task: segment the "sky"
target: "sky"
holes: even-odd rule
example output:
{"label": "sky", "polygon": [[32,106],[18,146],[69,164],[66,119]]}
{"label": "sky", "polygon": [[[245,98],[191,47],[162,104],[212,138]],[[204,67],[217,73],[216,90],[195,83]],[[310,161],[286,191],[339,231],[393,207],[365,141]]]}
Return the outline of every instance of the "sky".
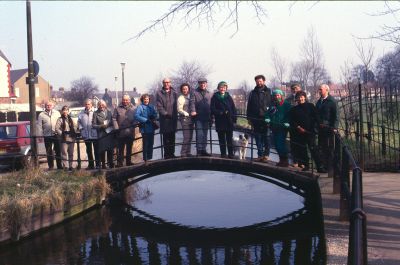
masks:
{"label": "sky", "polygon": [[[340,68],[346,60],[356,65],[360,63],[354,42],[354,37],[367,37],[379,31],[384,24],[395,25],[397,19],[391,15],[383,16],[372,16],[378,12],[385,10],[385,3],[381,1],[347,1],[295,2],[259,2],[267,11],[267,16],[261,24],[255,17],[254,11],[248,3],[241,3],[239,11],[239,31],[232,37],[236,29],[232,26],[220,26],[224,19],[224,8],[215,12],[215,26],[195,22],[188,28],[178,14],[172,22],[147,33],[139,39],[127,41],[166,12],[173,2],[167,1],[84,1],[31,1],[33,44],[33,56],[40,66],[40,75],[51,83],[55,89],[62,87],[69,89],[72,81],[84,76],[90,76],[102,92],[106,88],[121,90],[121,62],[125,62],[125,91],[136,87],[140,93],[146,92],[152,83],[161,76],[168,77],[185,61],[196,60],[203,65],[210,68],[209,86],[214,87],[221,80],[226,81],[230,88],[236,88],[244,79],[253,87],[255,74],[264,74],[269,81],[275,74],[271,57],[271,50],[274,46],[280,55],[290,63],[300,61],[300,47],[309,29],[313,26],[323,51],[325,66],[333,81],[340,82]],[[0,1],[0,48],[12,64],[12,69],[27,68],[26,21],[26,3],[22,1]],[[366,47],[371,43],[375,50],[374,60],[396,47],[391,43],[378,40],[364,40]]]}

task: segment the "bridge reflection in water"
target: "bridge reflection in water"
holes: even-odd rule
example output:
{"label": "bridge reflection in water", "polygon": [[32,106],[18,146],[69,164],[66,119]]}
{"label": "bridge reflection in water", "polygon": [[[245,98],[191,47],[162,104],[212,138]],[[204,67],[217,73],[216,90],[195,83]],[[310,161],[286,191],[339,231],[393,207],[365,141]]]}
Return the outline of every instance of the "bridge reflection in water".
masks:
{"label": "bridge reflection in water", "polygon": [[[177,172],[156,176],[143,180],[136,185],[127,188],[127,192],[137,189],[149,189],[150,196],[138,201],[118,201],[110,207],[97,209],[45,233],[26,240],[15,246],[0,250],[0,264],[213,264],[326,264],[326,250],[320,204],[315,202],[321,199],[319,193],[307,192],[307,189],[288,189],[283,182],[272,179],[268,182],[258,179],[260,176],[254,173],[253,178],[231,174],[223,182],[223,172],[218,172],[221,180],[216,179],[215,171],[204,171],[206,178],[199,181],[199,173],[184,177],[186,183],[178,185],[182,179]],[[203,214],[208,214],[196,204],[194,210],[200,212],[192,222],[180,217],[178,213],[185,214],[184,206],[176,204],[180,202],[193,202],[195,198],[188,195],[195,193],[192,187],[209,195],[201,200],[203,204],[208,206],[209,214],[215,214],[212,209],[213,205],[210,201],[217,200],[218,196],[205,190],[208,184],[212,189],[221,191],[219,199],[225,201],[226,212],[232,211],[237,206],[237,212],[225,218],[240,219],[224,227],[224,221],[212,227],[207,222],[207,218],[198,218]],[[250,218],[255,212],[245,205],[254,200],[255,209],[259,212],[256,218]],[[270,214],[269,207],[285,208],[278,214]],[[160,201],[164,201],[161,207],[165,211],[156,211],[154,205],[159,205]],[[296,202],[290,207],[290,203],[281,202],[283,197]],[[280,197],[281,192],[293,193],[291,197],[285,194]],[[178,191],[185,190],[185,197]],[[164,195],[160,195],[161,191],[167,191]],[[237,218],[241,215],[248,218]],[[172,208],[166,208],[169,203]],[[168,211],[174,211],[168,216]]]}

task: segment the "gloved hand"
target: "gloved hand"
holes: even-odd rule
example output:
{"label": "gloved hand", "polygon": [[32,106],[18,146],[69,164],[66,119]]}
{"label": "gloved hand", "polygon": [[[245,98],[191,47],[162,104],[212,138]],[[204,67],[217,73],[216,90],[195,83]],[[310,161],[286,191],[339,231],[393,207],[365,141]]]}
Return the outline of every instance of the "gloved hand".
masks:
{"label": "gloved hand", "polygon": [[226,110],[224,113],[226,115],[230,114],[228,113],[230,112]]}
{"label": "gloved hand", "polygon": [[307,131],[303,128],[299,126],[297,128],[298,132],[302,133],[303,134]]}
{"label": "gloved hand", "polygon": [[283,124],[285,128],[289,128],[290,126],[290,124],[289,123],[285,123]]}
{"label": "gloved hand", "polygon": [[270,123],[272,121],[268,118],[266,119],[265,120],[266,123]]}
{"label": "gloved hand", "polygon": [[99,126],[103,129],[106,129],[107,127],[107,125],[103,124]]}
{"label": "gloved hand", "polygon": [[153,115],[149,115],[148,119],[149,118],[151,120],[155,119],[155,116]]}

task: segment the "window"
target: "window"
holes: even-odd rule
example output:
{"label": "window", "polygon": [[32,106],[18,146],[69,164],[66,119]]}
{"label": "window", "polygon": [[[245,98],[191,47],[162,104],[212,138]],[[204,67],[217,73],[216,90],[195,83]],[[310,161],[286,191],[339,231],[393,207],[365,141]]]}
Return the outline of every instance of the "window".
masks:
{"label": "window", "polygon": [[35,87],[35,96],[37,97],[41,96],[39,94],[40,88],[39,87]]}
{"label": "window", "polygon": [[20,92],[19,87],[16,87],[14,90],[15,95],[16,97],[20,97],[20,93],[18,92]]}
{"label": "window", "polygon": [[1,126],[0,129],[0,139],[6,139],[13,138],[17,137],[17,126]]}

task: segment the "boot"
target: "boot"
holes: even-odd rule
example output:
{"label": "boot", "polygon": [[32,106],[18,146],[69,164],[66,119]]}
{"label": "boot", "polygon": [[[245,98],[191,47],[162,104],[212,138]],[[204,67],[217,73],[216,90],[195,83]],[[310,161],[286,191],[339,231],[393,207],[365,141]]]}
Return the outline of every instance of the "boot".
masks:
{"label": "boot", "polygon": [[276,164],[276,166],[281,167],[288,167],[289,165],[288,158],[286,157],[280,157],[280,161]]}

